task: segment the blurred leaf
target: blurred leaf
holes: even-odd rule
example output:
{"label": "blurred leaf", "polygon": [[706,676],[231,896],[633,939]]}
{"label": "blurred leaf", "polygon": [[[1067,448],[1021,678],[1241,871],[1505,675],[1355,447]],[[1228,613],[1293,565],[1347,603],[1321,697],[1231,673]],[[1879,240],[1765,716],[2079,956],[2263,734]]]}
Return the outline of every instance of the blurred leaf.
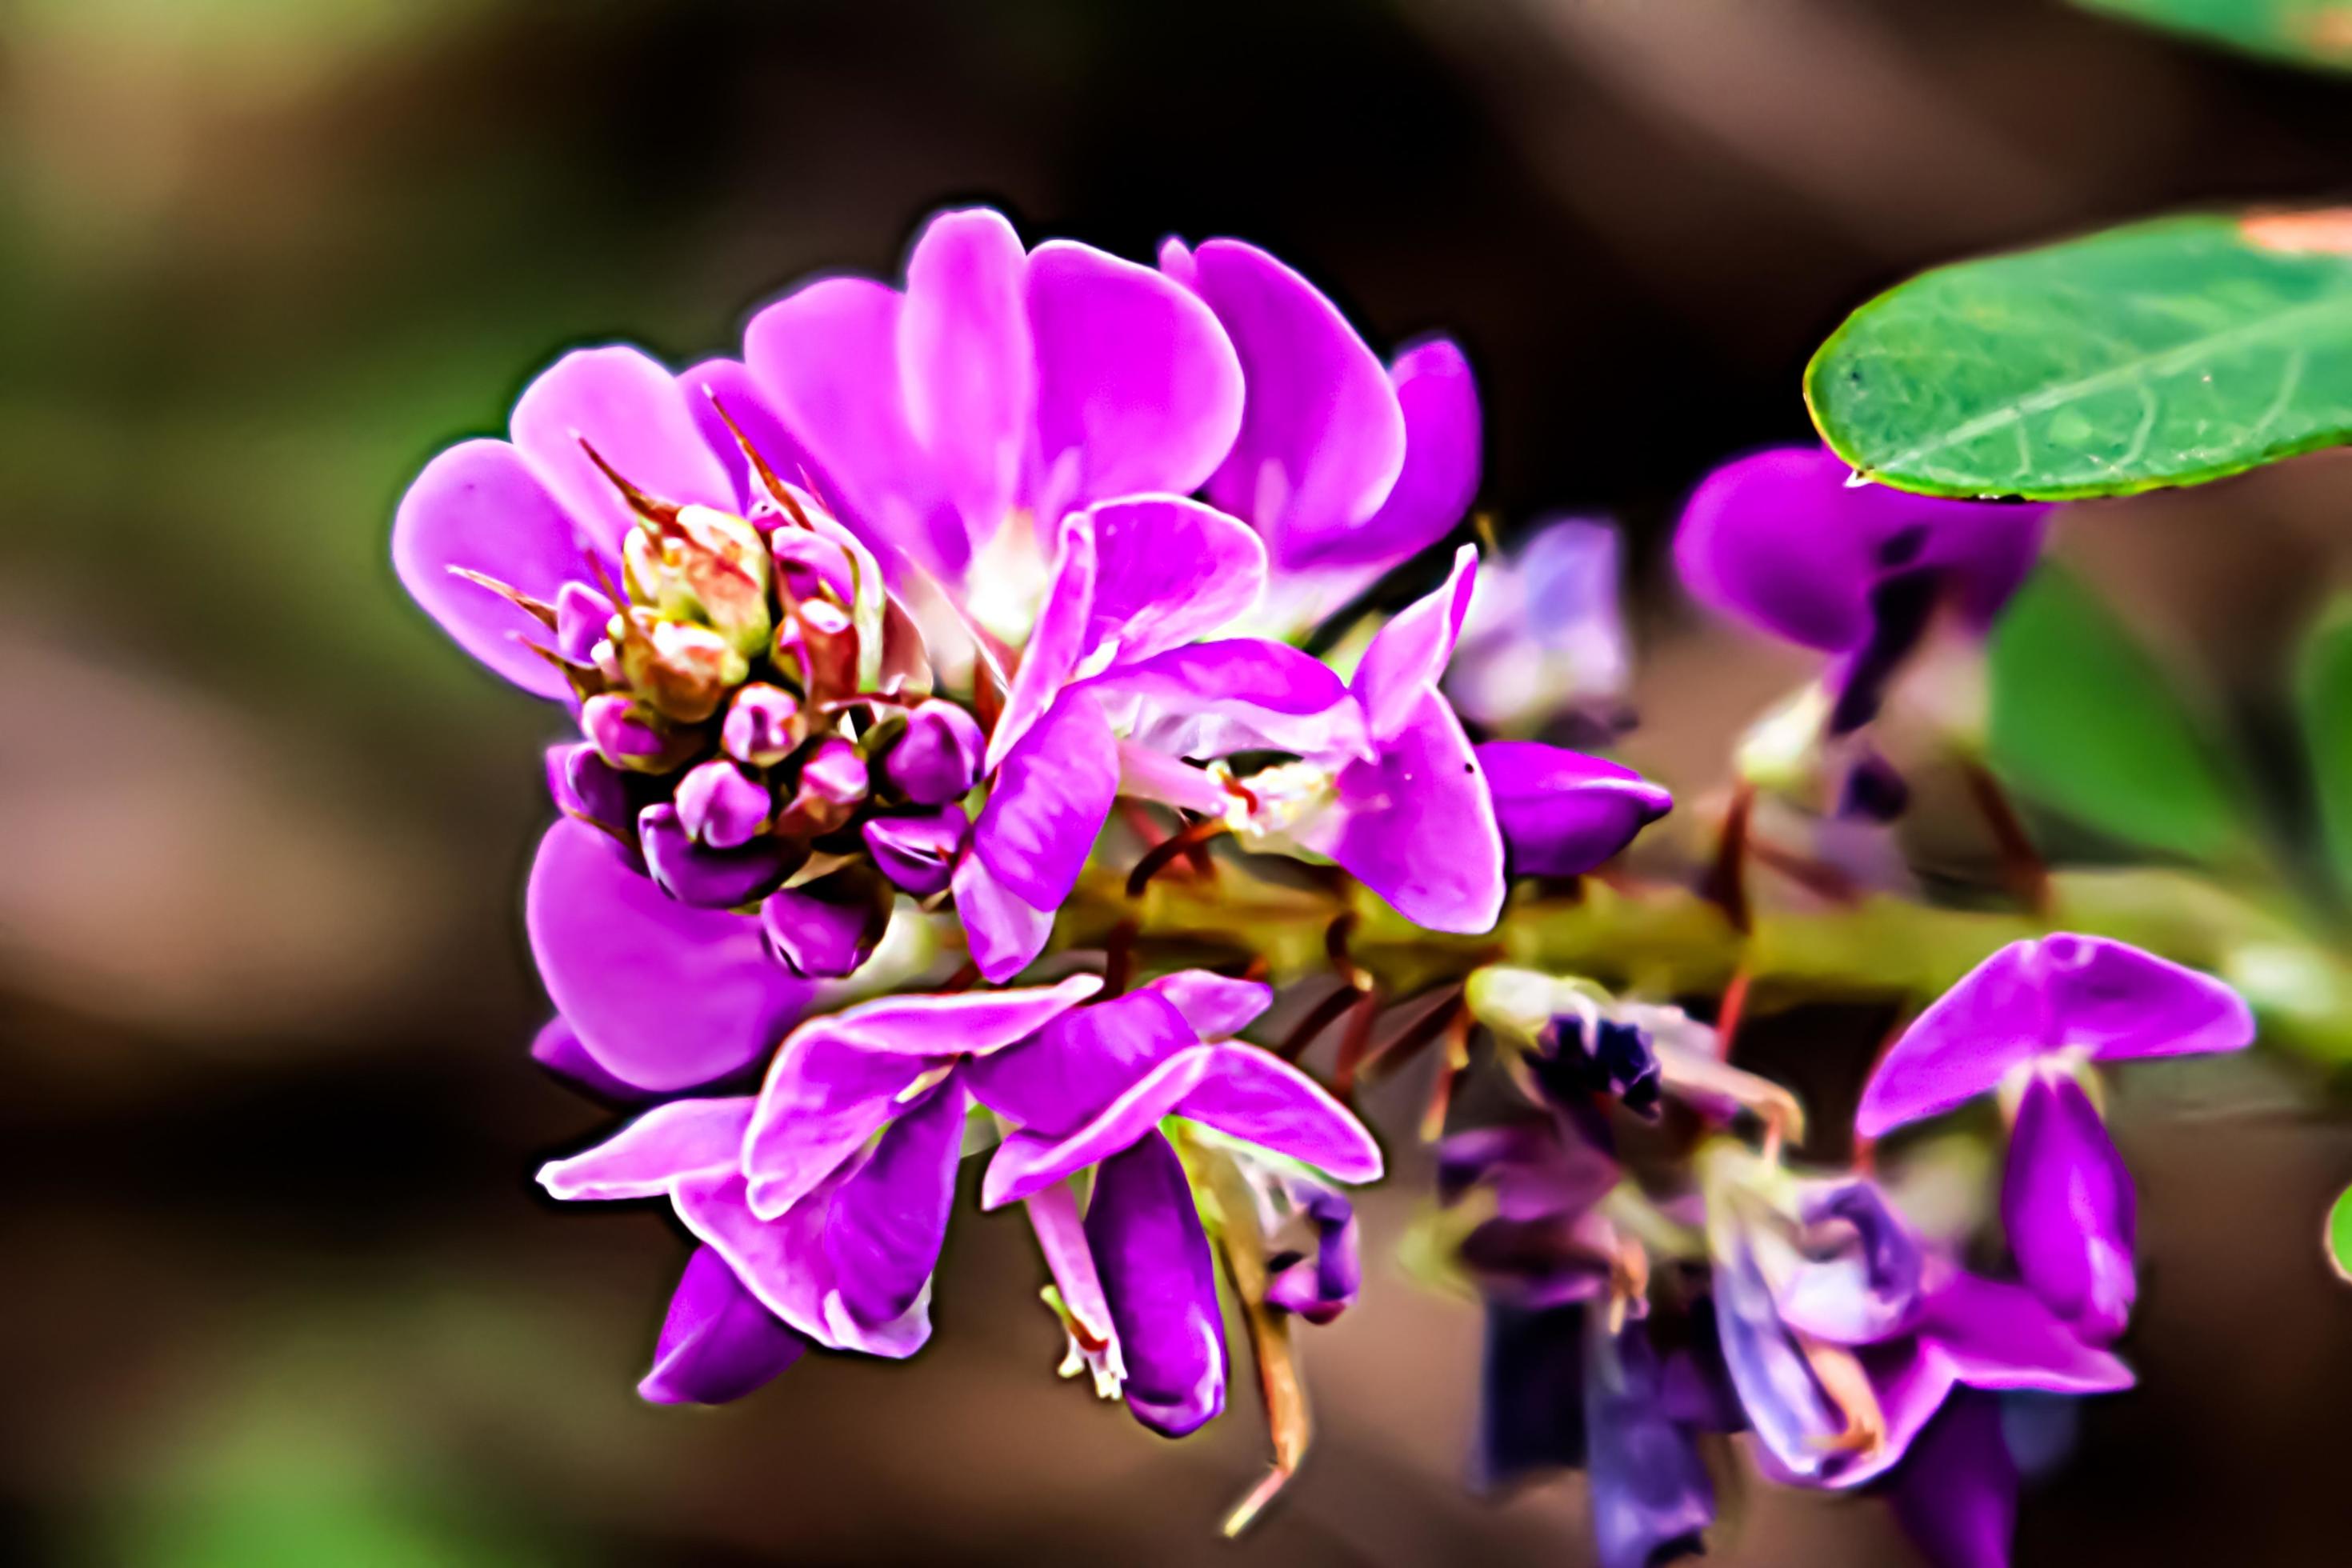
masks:
{"label": "blurred leaf", "polygon": [[2340,1277],[2352,1283],[2352,1188],[2347,1188],[2332,1205],[2328,1215],[2326,1238],[2329,1261]]}
{"label": "blurred leaf", "polygon": [[2352,70],[2352,5],[2338,0],[2074,0],[2083,7],[2268,58],[2322,69]]}
{"label": "blurred leaf", "polygon": [[2316,622],[2302,648],[2296,673],[2296,698],[2312,772],[2315,801],[2329,858],[2340,887],[2352,894],[2352,595],[2336,599]]}
{"label": "blurred leaf", "polygon": [[1991,641],[1991,754],[1997,771],[2026,795],[2082,825],[2144,847],[2200,859],[2220,858],[2242,840],[2236,810],[2198,721],[2176,695],[2165,673],[2100,601],[2074,577],[2045,564],[2009,606]]}
{"label": "blurred leaf", "polygon": [[2314,213],[2240,219],[2210,214],[2156,220],[2050,247],[1937,268],[1897,287],[1857,310],[1817,352],[1806,373],[1807,400],[1823,437],[1862,474],[1898,488],[1936,494],[2059,499],[2122,494],[2206,480],[2352,437],[2352,215]]}

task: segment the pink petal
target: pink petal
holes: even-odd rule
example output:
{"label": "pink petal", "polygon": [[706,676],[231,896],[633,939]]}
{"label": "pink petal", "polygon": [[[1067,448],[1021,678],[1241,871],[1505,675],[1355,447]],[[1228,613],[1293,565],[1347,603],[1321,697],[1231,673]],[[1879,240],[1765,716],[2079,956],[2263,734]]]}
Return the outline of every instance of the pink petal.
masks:
{"label": "pink petal", "polygon": [[727,466],[701,432],[686,394],[669,370],[635,348],[615,345],[569,353],[534,380],[519,399],[510,417],[510,434],[547,488],[611,554],[614,556],[635,520],[621,492],[597,468],[581,444],[585,440],[622,478],[654,497],[681,505],[701,504],[731,510],[738,496]]}
{"label": "pink petal", "polygon": [[1133,662],[1217,630],[1252,608],[1265,589],[1266,552],[1260,538],[1242,522],[1199,502],[1175,496],[1144,496],[1099,503],[1088,510],[1097,559],[1090,621],[1085,639],[1087,652],[1115,646],[1115,662]]}
{"label": "pink petal", "polygon": [[1423,695],[1435,687],[1456,645],[1476,580],[1477,547],[1466,543],[1457,551],[1446,584],[1395,615],[1372,638],[1349,686],[1366,710],[1369,731],[1377,741],[1397,732],[1421,705]]}
{"label": "pink petal", "polygon": [[751,1096],[720,1099],[673,1100],[646,1112],[604,1142],[582,1153],[544,1165],[538,1180],[554,1197],[566,1200],[633,1199],[669,1194],[681,1181],[693,1175],[734,1170],[754,1105]]}
{"label": "pink petal", "polygon": [[1036,362],[1024,305],[1027,262],[1020,239],[1002,215],[984,207],[940,213],[926,225],[908,256],[905,300],[897,331],[897,360],[908,430],[929,457],[938,481],[961,513],[974,546],[985,541],[1011,512],[1036,400]]}
{"label": "pink petal", "polygon": [[1051,911],[1068,897],[1090,855],[1115,798],[1119,774],[1118,751],[1101,709],[1087,692],[1067,690],[1004,760],[971,834],[972,850],[1009,891],[1034,908]]}
{"label": "pink petal", "polygon": [[1302,553],[1301,563],[1368,565],[1384,570],[1437,542],[1463,520],[1477,492],[1481,464],[1481,417],[1475,379],[1462,350],[1449,340],[1438,339],[1418,344],[1395,358],[1389,370],[1407,431],[1404,464],[1397,480],[1378,511],[1357,529],[1323,535]]}
{"label": "pink petal", "polygon": [[1331,858],[1414,923],[1437,931],[1473,934],[1491,929],[1500,913],[1506,888],[1503,842],[1486,777],[1460,722],[1442,695],[1424,687],[1417,706],[1374,761],[1351,763],[1336,776],[1339,800],[1308,846]]}

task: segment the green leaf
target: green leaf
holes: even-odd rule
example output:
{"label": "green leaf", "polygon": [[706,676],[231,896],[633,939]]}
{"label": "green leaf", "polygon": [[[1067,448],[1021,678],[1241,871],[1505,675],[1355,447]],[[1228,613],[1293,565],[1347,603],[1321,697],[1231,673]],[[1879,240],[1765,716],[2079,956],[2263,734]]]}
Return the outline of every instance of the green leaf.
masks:
{"label": "green leaf", "polygon": [[2352,1188],[2348,1188],[2332,1204],[2327,1218],[2325,1239],[2329,1262],[2340,1278],[2352,1283]]}
{"label": "green leaf", "polygon": [[2140,846],[2204,861],[2222,858],[2243,841],[2234,804],[2199,721],[2175,694],[2165,672],[2093,594],[2064,572],[2045,564],[2010,605],[1994,634],[1990,649],[1990,752],[1996,770],[2024,795],[2084,826]]}
{"label": "green leaf", "polygon": [[2352,70],[2352,6],[2342,0],[2074,0],[2077,5],[2263,58],[2320,69]]}
{"label": "green leaf", "polygon": [[2352,595],[2334,600],[2313,627],[2302,648],[2296,670],[2295,695],[2313,778],[2315,797],[2328,858],[2340,887],[2352,894]]}
{"label": "green leaf", "polygon": [[1822,436],[1863,476],[1901,489],[1948,496],[2063,499],[2125,494],[2214,479],[2352,437],[2352,213],[2322,212],[2235,218],[2210,215],[2165,218],[2053,246],[1936,269],[1901,285],[1858,309],[1817,352],[1805,374],[1805,395]]}

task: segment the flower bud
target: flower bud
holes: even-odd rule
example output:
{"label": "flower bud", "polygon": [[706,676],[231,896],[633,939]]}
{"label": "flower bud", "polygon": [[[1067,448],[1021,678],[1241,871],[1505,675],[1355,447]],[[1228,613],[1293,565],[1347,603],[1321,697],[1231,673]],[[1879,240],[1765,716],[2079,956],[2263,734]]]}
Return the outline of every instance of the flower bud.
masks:
{"label": "flower bud", "polygon": [[667,620],[698,620],[708,624],[730,647],[748,658],[764,647],[773,624],[768,596],[768,552],[765,540],[750,523],[707,506],[688,505],[658,518],[646,517],[625,542],[625,563],[633,591]]}
{"label": "flower bud", "polygon": [[735,848],[748,843],[764,828],[772,805],[767,787],[743,773],[732,761],[712,760],[692,768],[680,780],[675,796],[679,821],[697,842],[715,849]]}
{"label": "flower bud", "polygon": [[919,805],[939,805],[961,799],[978,781],[986,744],[976,720],[963,709],[941,700],[922,701],[908,716],[905,731],[883,761],[885,776],[904,796]]}
{"label": "flower bud", "polygon": [[631,776],[605,761],[593,743],[576,743],[551,748],[548,753],[550,792],[559,806],[626,838],[633,835],[637,805],[633,799],[628,781]]}
{"label": "flower bud", "polygon": [[800,527],[778,528],[769,538],[778,584],[794,601],[814,601],[826,590],[844,605],[855,599],[854,569],[848,553],[838,542]]}
{"label": "flower bud", "polygon": [[876,816],[863,825],[863,838],[877,867],[892,884],[916,899],[930,898],[949,887],[954,855],[961,845],[969,822],[961,806],[950,805],[933,811],[902,816]]}
{"label": "flower bud", "polygon": [[716,848],[694,842],[676,805],[663,802],[645,808],[638,819],[640,839],[651,875],[666,892],[681,902],[699,908],[731,909],[754,903],[775,888],[807,858],[806,847],[769,836],[757,837],[737,848]]}
{"label": "flower bud", "polygon": [[664,716],[686,723],[698,723],[713,715],[730,688],[741,682],[748,673],[747,660],[711,628],[697,625],[659,619],[640,608],[625,618],[620,663],[626,684]]}
{"label": "flower bud", "polygon": [[698,743],[694,736],[671,731],[641,710],[630,698],[613,692],[590,698],[582,705],[581,717],[583,733],[602,758],[614,768],[638,773],[667,773],[690,756]]}
{"label": "flower bud", "polygon": [[862,756],[852,743],[836,736],[822,742],[803,764],[801,775],[802,790],[835,805],[853,805],[863,799],[868,789],[868,771]]}
{"label": "flower bud", "polygon": [[750,766],[768,767],[782,762],[806,738],[806,726],[799,700],[789,692],[768,683],[759,682],[742,687],[733,697],[722,730],[722,745],[727,754]]}
{"label": "flower bud", "polygon": [[577,581],[565,583],[557,598],[556,651],[562,658],[575,665],[595,666],[596,653],[606,638],[615,606],[602,594]]}
{"label": "flower bud", "polygon": [[850,866],[797,888],[773,892],[761,906],[761,925],[775,957],[796,974],[812,979],[843,978],[856,972],[876,950],[887,926],[893,897],[888,884],[868,868]]}
{"label": "flower bud", "polygon": [[798,603],[788,613],[775,636],[774,659],[781,668],[798,673],[806,701],[813,705],[848,697],[856,691],[859,639],[848,610],[821,599]]}

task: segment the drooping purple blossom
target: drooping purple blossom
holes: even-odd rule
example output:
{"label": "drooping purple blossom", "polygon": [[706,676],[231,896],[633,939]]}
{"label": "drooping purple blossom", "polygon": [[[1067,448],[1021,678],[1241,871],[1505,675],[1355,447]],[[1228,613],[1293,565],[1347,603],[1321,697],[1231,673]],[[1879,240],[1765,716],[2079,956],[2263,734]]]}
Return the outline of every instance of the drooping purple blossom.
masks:
{"label": "drooping purple blossom", "polygon": [[1846,734],[1871,720],[1895,671],[1946,612],[1967,632],[1981,637],[2032,569],[2051,510],[2044,505],[2007,505],[1925,498],[1871,483],[1855,484],[1844,461],[1822,447],[1770,448],[1723,466],[1703,481],[1685,506],[1675,541],[1675,562],[1684,584],[1702,604],[1771,635],[1832,655],[1830,733]]}
{"label": "drooping purple blossom", "polygon": [[1622,542],[1618,530],[1603,521],[1565,517],[1539,520],[1502,557],[1485,562],[1465,620],[1461,641],[1444,681],[1444,689],[1464,719],[1501,733],[1522,736],[1549,734],[1578,743],[1604,742],[1628,727],[1631,656],[1619,600]]}
{"label": "drooping purple blossom", "polygon": [[2234,991],[2217,980],[2109,939],[2063,933],[2004,947],[1946,993],[1899,1037],[1865,1086],[1855,1124],[1861,1135],[1872,1138],[1999,1089],[2016,1098],[2002,1194],[2002,1216],[2021,1277],[2052,1308],[2086,1335],[2110,1340],[2126,1327],[2135,1296],[2136,1201],[2131,1179],[2084,1085],[2092,1062],[2242,1048],[2254,1036],[2251,1011]]}

